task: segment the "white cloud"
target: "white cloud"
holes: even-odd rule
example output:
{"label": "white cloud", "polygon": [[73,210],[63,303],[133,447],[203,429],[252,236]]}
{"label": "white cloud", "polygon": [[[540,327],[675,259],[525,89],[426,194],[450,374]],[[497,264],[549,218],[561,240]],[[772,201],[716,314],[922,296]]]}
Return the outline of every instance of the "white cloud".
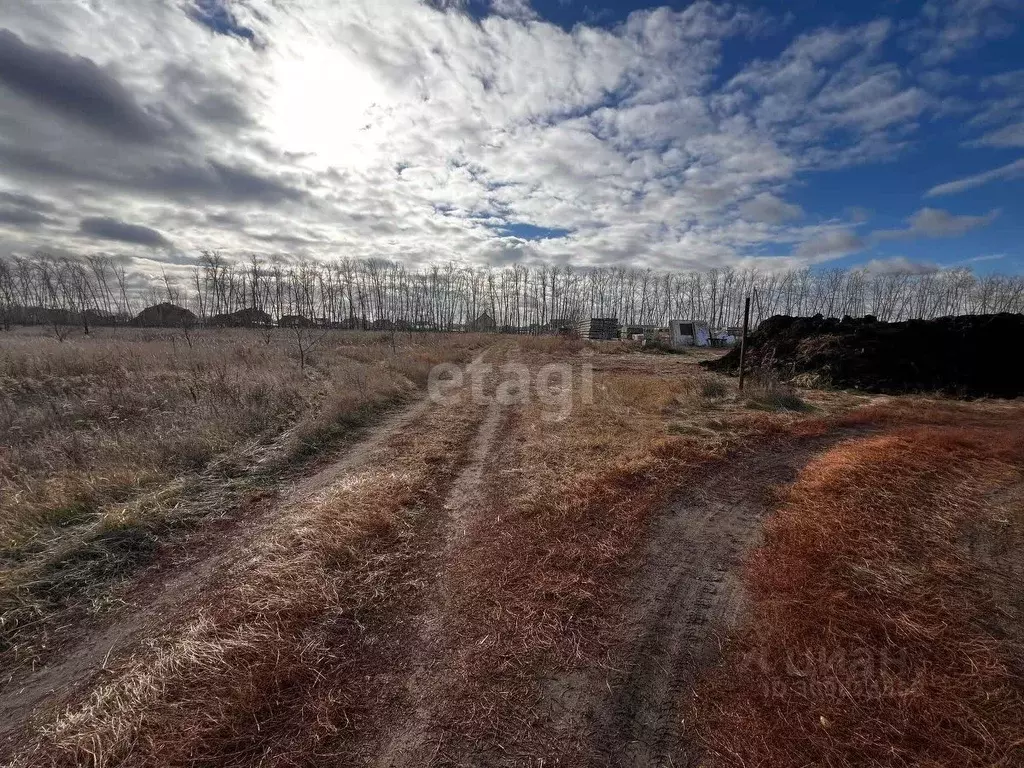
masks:
{"label": "white cloud", "polygon": [[873,233],[873,239],[880,240],[905,239],[919,237],[941,238],[961,236],[972,230],[989,225],[1000,215],[1000,210],[996,209],[982,216],[956,215],[944,210],[926,207],[919,210],[907,219],[909,227],[898,230],[880,230]]}
{"label": "white cloud", "polygon": [[[884,47],[893,29],[887,20],[880,20],[848,29],[831,28],[801,34],[777,59],[753,62],[731,80],[719,101],[727,107],[749,114],[757,126],[776,137],[782,147],[801,160],[802,167],[838,167],[891,157],[904,143],[903,131],[929,109],[938,108],[938,102],[920,87],[914,85],[900,67],[883,59]],[[848,140],[837,145],[824,141],[823,137],[846,135]]]}
{"label": "white cloud", "polygon": [[926,196],[939,196],[958,193],[984,185],[993,181],[1010,179],[1024,176],[1024,158],[998,168],[971,176],[938,185],[928,190]]}
{"label": "white cloud", "polygon": [[914,261],[904,256],[897,256],[880,260],[874,258],[864,265],[863,269],[870,274],[877,275],[918,275],[933,274],[940,271],[940,267],[931,262]]}
{"label": "white cloud", "polygon": [[828,260],[851,254],[863,250],[866,244],[862,238],[849,229],[832,229],[800,244],[796,251],[796,255],[810,260]]}
{"label": "white cloud", "polygon": [[779,224],[789,220],[798,218],[803,215],[803,210],[799,205],[787,203],[768,192],[764,192],[745,202],[738,207],[741,215],[748,219],[775,224]]}
{"label": "white cloud", "polygon": [[[784,199],[803,173],[891,157],[907,143],[917,121],[936,107],[932,97],[884,54],[895,32],[888,21],[804,32],[776,58],[749,63],[723,85],[718,61],[724,40],[758,32],[770,19],[723,4],[697,2],[678,12],[665,8],[639,11],[611,30],[579,24],[569,31],[537,19],[527,0],[492,0],[488,17],[471,19],[462,0],[304,0],[288,4],[264,0],[230,4],[236,30],[212,30],[184,12],[185,5],[154,0],[66,0],[12,6],[3,22],[35,61],[84,62],[107,111],[88,120],[74,111],[54,109],[45,87],[0,85],[0,194],[17,192],[54,203],[46,212],[5,206],[0,236],[8,248],[95,248],[79,221],[109,219],[158,232],[180,248],[335,257],[388,257],[414,264],[440,258],[488,264],[514,258],[559,262],[708,266],[741,263],[769,246],[805,263],[860,250],[864,242],[850,229],[804,223],[802,209]],[[570,235],[524,244],[497,231],[512,222],[570,231]],[[117,112],[132,116],[134,143],[125,140]]]}
{"label": "white cloud", "polygon": [[539,18],[531,6],[529,0],[491,0],[491,8],[492,12],[498,15],[510,18],[525,20],[531,20]]}
{"label": "white cloud", "polygon": [[973,143],[977,146],[1002,147],[1024,147],[1024,122],[1018,122],[987,133]]}
{"label": "white cloud", "polygon": [[983,216],[954,215],[941,209],[923,208],[909,218],[911,232],[919,233],[931,237],[947,237],[958,236],[976,228],[986,226],[995,220],[999,216],[1000,210],[994,210]]}
{"label": "white cloud", "polygon": [[910,33],[910,47],[917,51],[925,65],[933,65],[950,61],[981,46],[985,41],[1009,37],[1015,32],[1017,19],[1021,16],[1021,6],[1018,0],[929,0],[923,5],[919,18]]}

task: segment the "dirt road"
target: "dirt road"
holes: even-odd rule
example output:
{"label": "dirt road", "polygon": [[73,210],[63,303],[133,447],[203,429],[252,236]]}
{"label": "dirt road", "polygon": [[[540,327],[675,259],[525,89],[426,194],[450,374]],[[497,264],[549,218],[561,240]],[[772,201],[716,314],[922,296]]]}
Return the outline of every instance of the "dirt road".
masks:
{"label": "dirt road", "polygon": [[120,606],[106,622],[83,626],[77,640],[70,642],[53,662],[29,673],[14,674],[0,689],[0,740],[11,738],[12,733],[23,727],[38,706],[71,699],[75,691],[85,689],[104,676],[112,659],[131,651],[148,638],[160,633],[168,618],[189,610],[229,567],[229,562],[246,551],[245,544],[268,518],[284,514],[313,500],[334,484],[344,481],[345,475],[362,462],[381,444],[423,415],[431,403],[425,398],[389,416],[334,460],[323,463],[317,471],[284,488],[276,502],[252,510],[249,518],[218,530],[204,529],[174,544],[174,556],[166,557],[149,572],[135,589],[119,596]]}
{"label": "dirt road", "polygon": [[[665,437],[666,401],[663,372],[640,373],[612,362],[597,366],[603,400],[555,424],[528,398],[497,400],[498,371],[488,376],[482,400],[435,403],[425,398],[384,422],[347,453],[289,489],[204,557],[171,569],[132,594],[133,611],[121,611],[110,625],[68,648],[62,659],[5,689],[0,712],[7,724],[7,756],[19,764],[184,765],[322,764],[326,759],[364,766],[527,765],[659,766],[692,764],[699,753],[680,718],[698,673],[715,658],[719,638],[741,606],[735,571],[770,506],[773,488],[792,479],[822,441],[777,440],[738,456],[718,444],[709,458],[698,445]],[[189,710],[206,702],[220,719],[196,729]],[[507,345],[490,353],[493,362],[523,362],[521,350]],[[282,591],[264,608],[239,606],[270,587]],[[626,408],[613,402],[618,386],[629,400]]]}

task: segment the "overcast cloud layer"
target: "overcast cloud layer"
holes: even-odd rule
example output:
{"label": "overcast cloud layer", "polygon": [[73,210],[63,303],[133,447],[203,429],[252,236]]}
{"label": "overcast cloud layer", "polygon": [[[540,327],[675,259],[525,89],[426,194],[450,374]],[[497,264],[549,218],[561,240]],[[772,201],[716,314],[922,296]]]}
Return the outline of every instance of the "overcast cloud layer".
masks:
{"label": "overcast cloud layer", "polygon": [[[909,23],[881,18],[856,26],[803,29],[760,10],[699,2],[678,13],[662,7],[638,11],[610,29],[579,24],[569,30],[544,22],[526,0],[494,0],[489,15],[472,15],[457,2],[402,0],[249,0],[232,3],[141,0],[53,0],[5,4],[0,13],[0,254],[43,248],[134,255],[144,264],[180,264],[199,249],[322,257],[385,257],[420,265],[433,259],[497,265],[520,260],[681,268],[753,263],[768,267],[829,262],[879,243],[962,236],[1000,221],[1000,206],[965,206],[959,194],[1024,177],[1024,158],[922,189],[902,228],[874,228],[863,211],[873,200],[851,198],[847,215],[824,217],[791,199],[792,192],[817,172],[885,163],[913,150],[923,123],[953,115],[967,126],[963,152],[1011,151],[1024,146],[1024,74],[1014,71],[957,83],[954,62],[1016,32],[1020,6],[1015,0],[965,0],[925,4]],[[777,56],[726,59],[725,49],[745,51],[767,35],[786,40]]]}

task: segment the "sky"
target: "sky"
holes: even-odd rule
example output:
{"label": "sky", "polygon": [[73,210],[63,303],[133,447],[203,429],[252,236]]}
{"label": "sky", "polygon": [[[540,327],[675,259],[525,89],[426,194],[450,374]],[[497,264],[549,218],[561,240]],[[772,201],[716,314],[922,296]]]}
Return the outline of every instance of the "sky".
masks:
{"label": "sky", "polygon": [[112,255],[147,273],[186,271],[202,250],[287,259],[386,258],[409,264],[629,266],[658,269],[845,267],[922,272],[960,267],[1013,274],[1024,273],[1024,0],[861,0],[663,4],[602,0],[0,0],[0,255],[35,252]]}

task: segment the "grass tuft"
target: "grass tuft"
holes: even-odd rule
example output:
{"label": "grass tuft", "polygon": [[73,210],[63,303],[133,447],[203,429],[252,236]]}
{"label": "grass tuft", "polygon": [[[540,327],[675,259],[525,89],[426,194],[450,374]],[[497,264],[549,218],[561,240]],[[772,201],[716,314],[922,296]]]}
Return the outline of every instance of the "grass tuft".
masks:
{"label": "grass tuft", "polygon": [[729,388],[721,379],[710,378],[703,381],[701,385],[700,392],[702,397],[710,399],[717,399],[726,397],[729,393]]}

